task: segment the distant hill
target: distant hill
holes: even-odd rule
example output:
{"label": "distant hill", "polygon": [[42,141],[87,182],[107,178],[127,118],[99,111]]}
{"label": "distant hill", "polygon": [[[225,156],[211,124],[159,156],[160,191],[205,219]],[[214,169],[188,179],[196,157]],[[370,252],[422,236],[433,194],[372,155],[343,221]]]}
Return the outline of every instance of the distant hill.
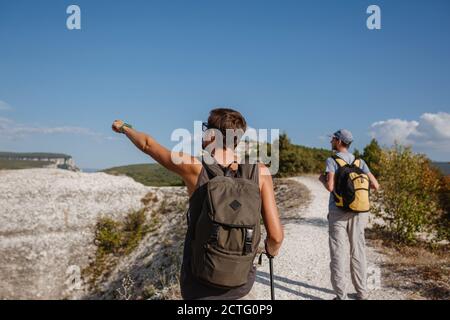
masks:
{"label": "distant hill", "polygon": [[6,152],[0,152],[0,158],[38,158],[43,159],[41,158],[54,159],[59,159],[59,158],[63,159],[67,159],[72,158],[70,155],[59,153],[48,153],[38,152],[26,153]]}
{"label": "distant hill", "polygon": [[442,171],[443,174],[447,176],[448,175],[450,175],[450,162],[433,162],[433,165]]}
{"label": "distant hill", "polygon": [[42,161],[20,160],[12,160],[4,159],[0,158],[0,170],[14,170],[21,169],[40,168],[44,168],[52,165],[53,163],[49,161]]}
{"label": "distant hill", "polygon": [[0,152],[0,170],[13,170],[17,169],[40,168],[56,168],[69,170],[73,171],[77,171],[79,170],[76,166],[71,156],[66,154],[58,153],[48,153],[38,152],[28,153],[6,152]]}
{"label": "distant hill", "polygon": [[158,164],[155,163],[151,164],[139,164],[116,167],[110,168],[101,171],[113,175],[125,175],[130,177],[134,179],[134,180],[147,186],[183,186],[184,184],[181,178],[175,174],[166,169]]}

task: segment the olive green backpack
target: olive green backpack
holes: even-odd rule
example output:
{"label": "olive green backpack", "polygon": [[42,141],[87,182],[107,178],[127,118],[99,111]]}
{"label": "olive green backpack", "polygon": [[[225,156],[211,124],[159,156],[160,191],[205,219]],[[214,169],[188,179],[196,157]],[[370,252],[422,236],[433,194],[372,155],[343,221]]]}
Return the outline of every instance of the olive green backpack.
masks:
{"label": "olive green backpack", "polygon": [[203,162],[203,166],[207,172],[209,180],[206,184],[206,196],[202,199],[201,212],[194,225],[192,241],[192,247],[191,268],[194,276],[203,283],[211,286],[223,288],[234,288],[247,283],[249,274],[253,266],[253,262],[256,255],[261,236],[260,218],[261,214],[261,198],[260,194],[258,164],[239,164],[236,176],[232,175],[229,170],[222,167],[216,163],[209,165]]}

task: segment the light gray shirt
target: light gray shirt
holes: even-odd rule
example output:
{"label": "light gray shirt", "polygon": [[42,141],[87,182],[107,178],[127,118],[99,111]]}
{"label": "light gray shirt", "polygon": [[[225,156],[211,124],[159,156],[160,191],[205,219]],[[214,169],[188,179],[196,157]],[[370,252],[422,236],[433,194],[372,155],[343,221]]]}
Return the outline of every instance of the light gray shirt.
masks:
{"label": "light gray shirt", "polygon": [[[327,172],[335,173],[339,167],[339,166],[335,160],[331,157],[326,160],[326,172],[329,173]],[[355,157],[352,153],[348,152],[340,152],[336,153],[337,156],[345,161],[349,164],[353,163],[355,159]],[[329,211],[338,210],[335,203],[333,194],[331,193],[330,192],[329,205]],[[361,170],[366,174],[370,173],[370,169],[369,168],[363,159],[361,159],[360,166]]]}

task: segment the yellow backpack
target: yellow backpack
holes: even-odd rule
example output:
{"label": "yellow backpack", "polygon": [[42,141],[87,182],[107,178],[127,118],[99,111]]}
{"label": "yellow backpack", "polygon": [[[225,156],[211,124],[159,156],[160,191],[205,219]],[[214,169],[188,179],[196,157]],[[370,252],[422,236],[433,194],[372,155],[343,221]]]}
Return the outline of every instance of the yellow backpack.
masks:
{"label": "yellow backpack", "polygon": [[339,208],[358,213],[370,211],[370,202],[369,198],[370,194],[370,184],[368,175],[364,173],[360,167],[361,161],[360,159],[355,159],[353,163],[349,164],[345,161],[337,156],[333,156],[334,161],[335,160],[339,167],[336,173],[335,180],[335,187],[333,193],[336,205]]}

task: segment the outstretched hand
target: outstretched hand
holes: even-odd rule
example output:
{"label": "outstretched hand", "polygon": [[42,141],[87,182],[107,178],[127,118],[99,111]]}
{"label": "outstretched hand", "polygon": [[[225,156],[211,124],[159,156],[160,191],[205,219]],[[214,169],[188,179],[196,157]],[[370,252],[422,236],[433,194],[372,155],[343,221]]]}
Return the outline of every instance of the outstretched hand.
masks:
{"label": "outstretched hand", "polygon": [[120,130],[124,123],[122,120],[115,120],[112,125],[112,130],[116,132],[117,133],[123,133]]}

